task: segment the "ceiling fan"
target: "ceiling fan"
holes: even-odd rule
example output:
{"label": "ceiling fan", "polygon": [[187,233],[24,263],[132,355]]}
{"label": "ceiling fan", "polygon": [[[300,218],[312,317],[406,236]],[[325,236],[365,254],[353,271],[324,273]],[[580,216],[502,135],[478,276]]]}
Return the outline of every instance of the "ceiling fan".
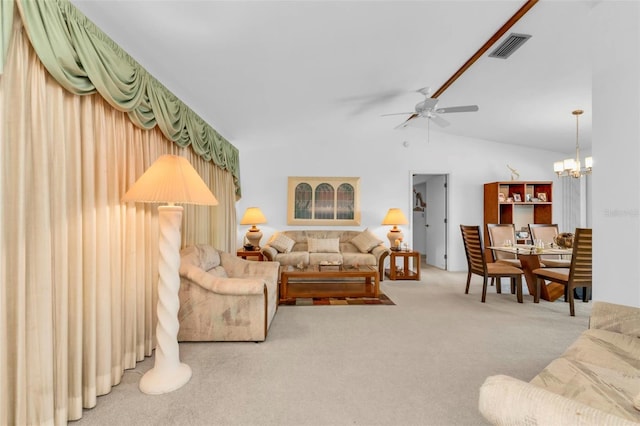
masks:
{"label": "ceiling fan", "polygon": [[429,97],[431,90],[429,87],[424,87],[416,91],[425,96],[426,99],[416,104],[414,112],[409,112],[385,114],[381,116],[402,115],[410,114],[409,118],[395,128],[404,128],[411,125],[416,124],[419,119],[425,118],[432,121],[443,128],[451,124],[446,120],[439,116],[439,114],[465,112],[474,112],[479,110],[477,105],[458,106],[441,108],[437,108],[438,103],[438,99]]}

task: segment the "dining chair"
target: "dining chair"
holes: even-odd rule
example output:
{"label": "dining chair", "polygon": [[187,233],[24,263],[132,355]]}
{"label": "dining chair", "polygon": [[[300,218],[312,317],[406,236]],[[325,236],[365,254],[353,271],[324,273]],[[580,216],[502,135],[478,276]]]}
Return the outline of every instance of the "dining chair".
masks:
{"label": "dining chair", "polygon": [[[515,225],[513,224],[498,224],[490,223],[485,225],[487,226],[487,234],[489,238],[489,246],[495,246],[504,245],[506,241],[510,241],[512,244],[516,244]],[[521,263],[516,254],[492,250],[491,254],[493,262],[505,263],[515,267],[521,268]],[[512,294],[515,293],[515,289],[513,280],[511,280],[511,290]],[[496,278],[491,278],[490,285],[493,286]]]}
{"label": "dining chair", "polygon": [[[540,240],[546,245],[554,243],[554,238],[559,233],[557,224],[529,224],[529,229],[530,235],[533,241]],[[565,268],[569,268],[572,260],[564,259],[559,255],[542,255],[540,258],[541,265],[544,267]]]}
{"label": "dining chair", "polygon": [[575,317],[574,298],[574,288],[583,288],[582,300],[586,303],[589,301],[587,288],[592,288],[592,229],[588,228],[576,228],[575,237],[573,246],[571,263],[569,268],[551,268],[549,267],[539,268],[532,271],[537,279],[536,287],[539,295],[541,286],[545,279],[565,286],[565,300],[570,304],[570,315]]}
{"label": "dining chair", "polygon": [[515,283],[517,301],[523,304],[522,281],[522,277],[523,271],[519,268],[510,265],[505,263],[487,263],[484,253],[481,239],[479,226],[474,226],[460,225],[466,255],[468,264],[468,273],[465,294],[469,293],[471,278],[473,274],[480,275],[483,279],[482,302],[485,302],[489,278],[497,278],[496,292],[501,294],[500,278],[508,278]]}
{"label": "dining chair", "polygon": [[[515,224],[500,224],[490,223],[486,225],[488,233],[490,246],[501,246],[507,241],[511,241],[511,244],[516,244]],[[516,254],[500,251],[492,250],[492,257],[494,262],[503,263],[520,268],[521,264]]]}

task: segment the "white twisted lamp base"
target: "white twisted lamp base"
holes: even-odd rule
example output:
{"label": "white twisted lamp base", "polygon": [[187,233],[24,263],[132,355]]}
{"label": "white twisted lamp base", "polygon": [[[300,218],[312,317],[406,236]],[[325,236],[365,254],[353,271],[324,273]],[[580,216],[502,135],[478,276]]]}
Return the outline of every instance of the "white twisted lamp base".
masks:
{"label": "white twisted lamp base", "polygon": [[157,316],[155,360],[154,367],[145,374],[140,381],[139,386],[140,390],[147,394],[161,394],[173,391],[181,387],[190,380],[192,373],[189,366],[180,362],[177,338],[179,326],[178,318],[179,302],[178,294],[180,285],[179,270],[180,262],[181,226],[183,207],[172,205],[158,207],[159,215],[159,270]]}

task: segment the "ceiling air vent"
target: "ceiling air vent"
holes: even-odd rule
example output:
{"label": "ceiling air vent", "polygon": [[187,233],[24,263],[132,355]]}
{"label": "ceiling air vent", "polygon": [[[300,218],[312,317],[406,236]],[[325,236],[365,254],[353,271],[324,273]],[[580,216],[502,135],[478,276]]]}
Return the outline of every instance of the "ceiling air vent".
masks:
{"label": "ceiling air vent", "polygon": [[493,52],[487,56],[492,57],[506,59],[526,42],[532,35],[511,33]]}

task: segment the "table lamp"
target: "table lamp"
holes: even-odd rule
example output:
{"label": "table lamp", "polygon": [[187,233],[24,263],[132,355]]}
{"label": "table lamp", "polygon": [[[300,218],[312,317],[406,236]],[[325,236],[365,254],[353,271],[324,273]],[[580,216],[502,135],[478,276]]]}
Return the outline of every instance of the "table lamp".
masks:
{"label": "table lamp", "polygon": [[382,225],[393,225],[393,228],[388,232],[387,236],[389,240],[391,249],[392,248],[396,247],[396,240],[402,240],[404,236],[401,231],[396,225],[401,225],[408,224],[408,221],[400,208],[390,208],[387,213],[383,220]]}
{"label": "table lamp", "polygon": [[250,229],[246,233],[245,237],[254,248],[259,248],[260,241],[263,235],[259,228],[256,227],[257,224],[262,224],[267,223],[266,217],[264,215],[258,207],[250,207],[246,209],[246,210],[241,220],[240,225],[252,225]]}
{"label": "table lamp", "polygon": [[180,262],[181,226],[183,207],[173,203],[182,203],[208,205],[217,205],[218,201],[200,177],[197,172],[185,158],[173,155],[163,155],[157,159],[129,189],[122,198],[122,202],[169,203],[158,207],[159,239],[159,253],[158,266],[159,270],[156,339],[157,339],[154,367],[145,373],[139,384],[140,390],[147,394],[164,394],[180,388],[190,380],[192,373],[189,366],[180,362],[177,335],[179,327],[178,319],[180,278],[179,273]]}

